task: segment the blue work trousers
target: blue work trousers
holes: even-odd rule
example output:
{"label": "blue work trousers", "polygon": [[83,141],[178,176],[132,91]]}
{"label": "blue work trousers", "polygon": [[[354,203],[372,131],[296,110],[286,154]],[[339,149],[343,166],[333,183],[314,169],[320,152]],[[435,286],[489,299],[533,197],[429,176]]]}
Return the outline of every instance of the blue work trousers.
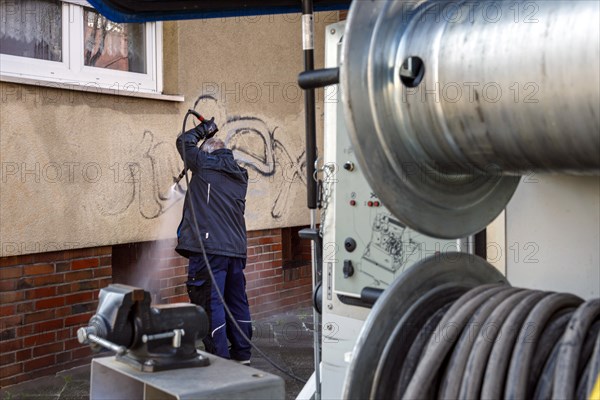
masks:
{"label": "blue work trousers", "polygon": [[[208,314],[210,325],[209,333],[203,341],[205,345],[206,351],[225,358],[241,361],[250,360],[251,352],[251,346],[238,331],[226,314],[225,310],[209,275],[203,255],[189,257],[188,280],[187,284],[188,294],[192,303],[202,306]],[[246,262],[245,258],[206,254],[216,282],[225,301],[233,316],[248,338],[252,338],[252,327],[246,291],[246,280],[243,272]],[[229,348],[228,342],[232,345]]]}

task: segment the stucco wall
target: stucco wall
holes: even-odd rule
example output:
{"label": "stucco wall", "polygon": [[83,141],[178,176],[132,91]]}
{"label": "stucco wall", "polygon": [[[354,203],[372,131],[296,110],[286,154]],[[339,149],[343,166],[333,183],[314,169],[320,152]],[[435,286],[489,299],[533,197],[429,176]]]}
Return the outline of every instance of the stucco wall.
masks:
{"label": "stucco wall", "polygon": [[[252,230],[301,225],[309,222],[305,196],[303,95],[294,82],[302,67],[301,28],[299,14],[164,23],[164,93],[185,95],[184,103],[126,97],[0,82],[0,162],[2,166],[0,197],[0,256],[4,256],[174,237],[183,199],[170,195],[172,179],[183,167],[174,146],[185,110],[193,107],[206,116],[215,116],[220,129],[219,136],[236,148],[236,156],[247,165],[251,178],[247,209],[247,228]],[[324,28],[337,20],[337,12],[327,12],[316,15],[316,67],[322,66]],[[322,135],[322,92],[318,92],[318,135]]]}

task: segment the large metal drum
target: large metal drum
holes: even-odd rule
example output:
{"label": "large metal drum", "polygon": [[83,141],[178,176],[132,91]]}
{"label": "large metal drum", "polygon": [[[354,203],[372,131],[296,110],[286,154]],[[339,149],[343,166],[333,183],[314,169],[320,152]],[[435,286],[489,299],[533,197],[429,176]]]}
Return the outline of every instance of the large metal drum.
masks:
{"label": "large metal drum", "polygon": [[575,174],[597,174],[600,170],[600,14],[598,1],[354,1],[348,18],[340,74],[346,119],[356,153],[370,184],[390,210],[406,225],[428,235],[444,238],[463,237],[481,230],[499,214],[511,198],[522,175],[529,171],[557,172]]}

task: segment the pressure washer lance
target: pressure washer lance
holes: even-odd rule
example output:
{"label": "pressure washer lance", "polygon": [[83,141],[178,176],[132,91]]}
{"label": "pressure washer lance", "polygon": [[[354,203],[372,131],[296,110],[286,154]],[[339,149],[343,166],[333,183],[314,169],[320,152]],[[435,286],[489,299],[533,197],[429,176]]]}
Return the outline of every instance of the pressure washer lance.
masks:
{"label": "pressure washer lance", "polygon": [[[203,140],[203,144],[207,140],[211,138],[218,132],[218,128],[215,122],[213,117],[209,120],[207,120],[200,114],[195,110],[189,109],[185,115],[191,114],[195,116],[200,122],[200,124],[193,128],[197,130],[200,134],[200,136]],[[187,169],[184,168],[178,176],[173,178],[174,183],[177,190],[183,193],[185,191],[179,184],[187,172]]]}

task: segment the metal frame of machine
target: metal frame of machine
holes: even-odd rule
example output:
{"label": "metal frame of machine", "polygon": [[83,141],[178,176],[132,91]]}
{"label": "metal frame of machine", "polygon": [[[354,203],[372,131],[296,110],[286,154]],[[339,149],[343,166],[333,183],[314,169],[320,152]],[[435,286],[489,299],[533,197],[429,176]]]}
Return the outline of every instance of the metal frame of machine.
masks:
{"label": "metal frame of machine", "polygon": [[[345,119],[353,147],[345,152],[353,154],[375,193],[401,223],[437,237],[456,238],[485,228],[500,212],[513,196],[521,174],[527,171],[597,175],[600,167],[600,123],[597,111],[600,107],[598,41],[597,2],[546,2],[537,6],[539,24],[534,26],[512,20],[490,22],[478,12],[493,4],[506,14],[512,2],[479,2],[473,3],[384,1],[380,2],[355,2],[351,7],[341,52],[340,85]],[[584,301],[572,294],[515,290],[504,283],[483,294],[483,288],[475,288],[456,301],[455,294],[447,294],[447,307],[435,306],[436,323],[418,319],[433,317],[427,310],[433,300],[451,285],[463,284],[490,267],[483,261],[459,258],[450,264],[444,256],[430,258],[416,265],[394,281],[393,288],[383,294],[364,324],[351,351],[344,354],[345,365],[337,360],[338,369],[348,368],[342,398],[427,397],[462,398],[502,396],[520,398],[533,396],[566,398],[587,396],[598,379],[600,299]],[[489,367],[496,376],[471,375],[462,369],[482,345],[474,342],[479,332],[448,340],[440,347],[428,329],[442,329],[461,314],[467,318],[469,306],[482,316],[527,295],[532,297],[513,313],[496,311],[480,322],[501,324],[505,338],[511,337],[516,348],[508,340],[478,358],[479,369]],[[516,76],[528,79],[540,78],[543,90],[538,102],[522,104],[507,98],[484,102],[476,90],[473,98],[441,98],[439,87],[497,79],[496,85],[516,83]],[[578,61],[580,77],[591,86],[579,92],[555,60],[563,53]],[[435,290],[422,289],[410,279],[414,275],[424,278],[434,271],[447,274],[458,263],[459,267],[448,281],[438,283]],[[559,119],[560,110],[576,104],[581,104],[582,112]],[[537,327],[533,342],[523,343],[527,323]],[[516,324],[520,337],[507,335],[506,324]],[[577,28],[563,33],[567,19],[579,21]],[[347,214],[334,218],[332,226],[347,225]],[[515,45],[519,36],[536,39],[523,46]],[[418,331],[424,325],[423,338],[405,327],[409,324]],[[577,138],[564,143],[564,132],[570,132]],[[327,345],[324,340],[324,368],[327,372]],[[489,43],[499,44],[496,52],[487,50]],[[343,275],[338,265],[333,282]],[[498,276],[486,282],[497,285],[501,280]],[[337,389],[325,393],[339,393],[335,380],[328,381]],[[560,98],[552,98],[550,93],[562,93]],[[584,43],[576,38],[595,38]],[[414,357],[420,352],[418,369]],[[336,200],[345,206],[347,198]],[[534,55],[521,55],[534,49]],[[523,69],[510,69],[517,63]]]}
{"label": "metal frame of machine", "polygon": [[[314,278],[321,270],[322,372],[317,365],[314,398],[442,397],[477,397],[483,394],[521,398],[587,396],[600,382],[600,299],[585,301],[571,294],[534,292],[510,287],[504,277],[484,260],[462,252],[454,240],[482,230],[504,209],[514,193],[525,170],[598,176],[600,169],[600,76],[599,2],[580,1],[531,2],[538,14],[535,25],[519,19],[491,21],[481,10],[494,6],[505,16],[528,5],[523,1],[450,2],[426,0],[418,1],[354,1],[347,21],[327,28],[327,70],[300,78],[303,89],[340,83],[327,89],[323,175],[322,254],[314,257]],[[468,321],[488,321],[493,317],[520,327],[496,348],[486,347],[492,364],[502,371],[489,379],[480,373],[475,379],[465,367],[489,362],[471,354],[485,345],[474,336],[462,333],[436,343],[429,328],[458,321],[462,330]],[[456,99],[427,97],[427,88],[436,95],[449,84],[491,82],[511,88],[517,77],[524,81],[539,79],[542,91],[538,102],[521,104],[507,97],[483,102],[486,93],[474,89],[473,95]],[[534,323],[536,342],[525,342],[520,326]],[[414,322],[419,327],[404,344],[400,339],[403,327]],[[396,383],[393,371],[410,371]],[[310,23],[311,4],[303,19]],[[519,299],[524,305],[508,307]],[[318,244],[318,235],[308,232]],[[429,238],[415,231],[442,239]]]}

